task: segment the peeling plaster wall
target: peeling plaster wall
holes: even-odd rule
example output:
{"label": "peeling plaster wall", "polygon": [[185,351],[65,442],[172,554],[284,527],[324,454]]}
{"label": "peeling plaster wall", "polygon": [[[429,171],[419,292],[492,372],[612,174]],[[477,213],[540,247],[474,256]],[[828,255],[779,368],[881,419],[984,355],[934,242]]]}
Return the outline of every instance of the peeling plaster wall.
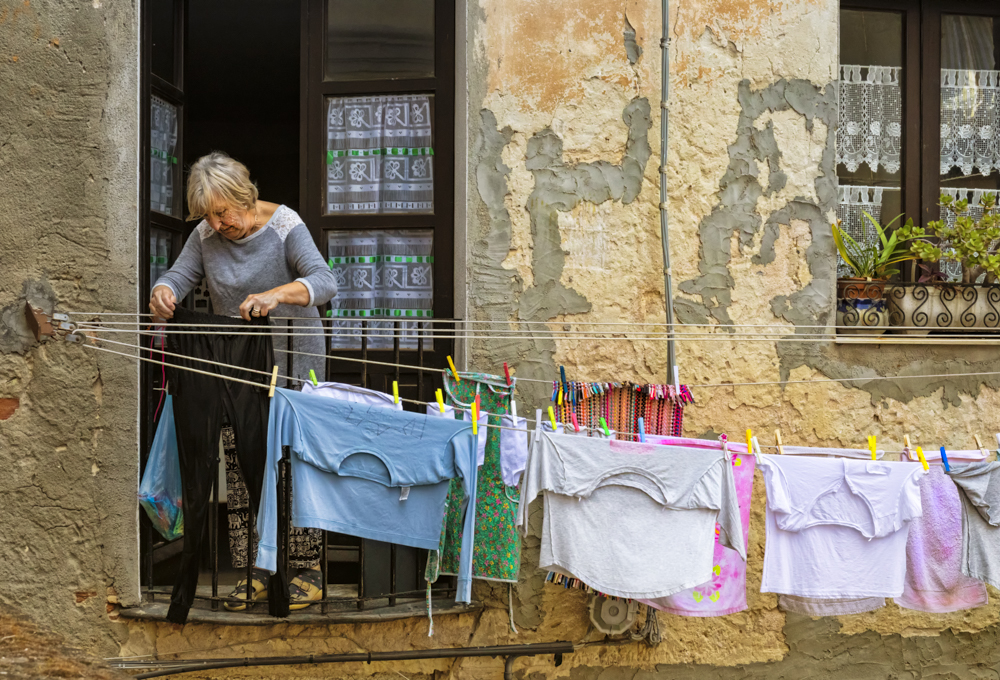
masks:
{"label": "peeling plaster wall", "polygon": [[25,299],[47,311],[135,310],[137,283],[137,16],[134,4],[102,1],[68,3],[55,0],[0,0],[0,151],[0,399],[17,399],[17,408],[0,422],[0,584],[0,602],[13,604],[45,626],[99,654],[116,652],[126,627],[108,620],[108,597],[131,601],[138,590],[136,557],[137,387],[135,362],[94,352],[52,338],[37,344],[24,323]]}

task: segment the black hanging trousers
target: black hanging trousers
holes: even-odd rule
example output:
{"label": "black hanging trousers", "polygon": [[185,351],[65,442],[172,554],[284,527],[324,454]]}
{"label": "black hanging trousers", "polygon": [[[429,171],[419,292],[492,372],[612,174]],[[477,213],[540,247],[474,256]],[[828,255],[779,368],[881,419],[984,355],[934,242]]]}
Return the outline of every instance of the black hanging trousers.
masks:
{"label": "black hanging trousers", "polygon": [[[269,404],[267,387],[247,384],[181,369],[183,367],[253,382],[262,385],[269,383],[269,376],[176,357],[167,357],[170,388],[172,394],[183,492],[184,540],[180,569],[172,592],[167,621],[184,624],[196,593],[201,555],[206,545],[208,511],[213,481],[219,474],[219,440],[224,415],[235,432],[237,455],[249,494],[253,517],[258,511],[266,457]],[[247,322],[237,318],[203,314],[178,308],[168,326],[168,331],[186,331],[182,333],[168,333],[169,351],[196,359],[205,359],[232,366],[270,372],[274,365],[272,343],[266,316]],[[188,324],[241,325],[241,328],[213,328]]]}

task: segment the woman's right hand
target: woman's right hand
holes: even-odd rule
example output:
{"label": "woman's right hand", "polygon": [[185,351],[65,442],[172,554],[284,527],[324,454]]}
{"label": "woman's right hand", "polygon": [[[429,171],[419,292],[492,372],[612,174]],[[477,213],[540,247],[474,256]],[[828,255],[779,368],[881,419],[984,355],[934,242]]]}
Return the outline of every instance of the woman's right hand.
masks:
{"label": "woman's right hand", "polygon": [[154,288],[151,295],[149,307],[156,318],[153,320],[163,320],[172,318],[176,303],[176,299],[174,293],[169,287],[160,285]]}

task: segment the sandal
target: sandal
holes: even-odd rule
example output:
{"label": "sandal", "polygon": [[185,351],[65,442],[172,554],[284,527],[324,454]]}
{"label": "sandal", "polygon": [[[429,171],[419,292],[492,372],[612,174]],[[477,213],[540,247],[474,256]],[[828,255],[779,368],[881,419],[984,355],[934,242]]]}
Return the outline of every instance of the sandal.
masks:
{"label": "sandal", "polygon": [[318,569],[301,569],[289,585],[289,610],[300,610],[323,598],[322,583],[322,572]]}
{"label": "sandal", "polygon": [[[247,609],[247,581],[244,579],[239,581],[234,590],[229,594],[229,598],[241,601],[226,601],[223,603],[225,608],[230,611],[243,611]],[[267,601],[267,586],[270,574],[263,570],[259,570],[255,568],[253,571],[253,592],[251,596],[251,602],[263,601]]]}

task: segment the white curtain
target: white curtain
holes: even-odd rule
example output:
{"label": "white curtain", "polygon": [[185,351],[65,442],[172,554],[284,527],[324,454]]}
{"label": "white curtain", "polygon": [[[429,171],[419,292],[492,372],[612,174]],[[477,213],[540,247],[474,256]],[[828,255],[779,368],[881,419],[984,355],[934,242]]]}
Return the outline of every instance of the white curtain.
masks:
{"label": "white curtain", "polygon": [[358,97],[336,97],[328,99],[327,200],[327,213],[333,214],[433,212],[433,196],[432,97],[428,95],[381,95]]}
{"label": "white curtain", "polygon": [[881,167],[892,174],[900,171],[901,127],[901,95],[900,84],[902,68],[896,67],[853,65],[841,65],[839,88],[839,122],[836,138],[836,163],[845,165],[848,171],[855,172],[865,162],[874,173]]}
{"label": "white curtain", "polygon": [[986,175],[995,170],[1000,170],[1000,89],[1000,70],[969,70],[941,69],[941,174],[947,174],[954,168],[959,168],[964,175],[971,175],[974,171]]}
{"label": "white curtain", "polygon": [[[841,227],[860,244],[869,244],[878,239],[877,233],[868,220],[863,216],[865,211],[881,224],[881,212],[884,192],[899,191],[898,188],[863,186],[839,186],[838,191],[837,217],[841,222]],[[851,271],[843,261],[838,258],[838,277],[852,276]]]}
{"label": "white curtain", "polygon": [[[416,350],[418,330],[425,325],[418,320],[433,318],[433,234],[432,230],[353,230],[328,232],[328,249],[329,264],[336,278],[339,293],[332,302],[333,334],[330,349],[359,349],[361,345],[361,319],[368,319],[369,335],[392,335],[394,321],[401,321],[400,327],[404,334],[400,347]],[[393,337],[370,337],[368,347],[374,349],[392,349]]]}

